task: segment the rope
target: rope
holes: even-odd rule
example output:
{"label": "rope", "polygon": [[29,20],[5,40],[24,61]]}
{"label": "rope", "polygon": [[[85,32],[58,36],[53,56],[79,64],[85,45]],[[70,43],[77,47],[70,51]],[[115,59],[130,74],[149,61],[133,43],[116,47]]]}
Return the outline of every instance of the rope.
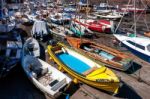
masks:
{"label": "rope", "polygon": [[[124,10],[123,16],[120,20],[114,32],[115,34],[118,29],[122,21],[125,14],[125,12],[126,10]],[[128,3],[127,5],[131,4],[130,3],[131,1],[131,0],[129,0]],[[127,7],[128,10],[128,6]]]}
{"label": "rope", "polygon": [[[150,30],[147,24],[146,19],[147,19],[146,16],[146,11],[145,13],[145,18],[143,17],[144,18],[144,22],[146,26],[148,31],[150,31]],[[147,9],[147,7],[144,3],[143,0],[141,0],[142,3],[145,9]]]}
{"label": "rope", "polygon": [[133,25],[132,25],[130,29],[132,29],[135,24],[136,22],[137,24],[137,22],[143,13],[144,12],[143,10],[135,21]]}
{"label": "rope", "polygon": [[[140,0],[144,7],[144,10],[143,10],[135,21],[133,25],[132,25],[130,29],[134,29],[132,28],[135,26],[135,22],[136,24],[137,22],[143,13],[145,9],[146,11],[146,7],[143,1],[141,0]],[[123,18],[122,17],[116,29],[115,30],[115,34],[118,29],[121,23]],[[144,22],[148,30],[149,30],[149,28],[145,19],[147,18],[142,17],[144,18]],[[129,3],[132,1],[130,0],[129,0],[128,4],[129,6]],[[124,16],[125,13],[123,13],[123,16]],[[127,8],[128,8],[128,7],[127,6]],[[146,17],[146,16],[145,15],[145,17]]]}

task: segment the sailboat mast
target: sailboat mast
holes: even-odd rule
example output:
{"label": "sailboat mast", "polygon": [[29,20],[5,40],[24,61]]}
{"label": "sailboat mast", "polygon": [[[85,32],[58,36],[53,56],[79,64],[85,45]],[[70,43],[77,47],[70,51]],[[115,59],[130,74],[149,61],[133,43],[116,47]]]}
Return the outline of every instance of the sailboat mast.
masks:
{"label": "sailboat mast", "polygon": [[136,36],[136,1],[134,0],[134,33]]}
{"label": "sailboat mast", "polygon": [[87,0],[86,4],[87,2],[86,11],[86,17],[85,24],[87,22],[88,16],[88,11],[89,13],[88,6],[89,8],[88,0]]}
{"label": "sailboat mast", "polygon": [[109,9],[108,6],[108,0],[106,0],[106,5],[107,5],[106,9],[108,10]]}

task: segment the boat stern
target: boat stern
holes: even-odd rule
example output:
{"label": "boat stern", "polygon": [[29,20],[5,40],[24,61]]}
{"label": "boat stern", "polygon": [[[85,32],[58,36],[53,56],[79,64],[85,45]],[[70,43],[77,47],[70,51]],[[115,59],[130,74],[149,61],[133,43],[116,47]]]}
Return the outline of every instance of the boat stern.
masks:
{"label": "boat stern", "polygon": [[113,21],[110,21],[110,25],[111,33],[115,33],[115,26]]}
{"label": "boat stern", "polygon": [[122,70],[125,71],[127,71],[133,64],[133,60],[129,58],[125,59],[124,58],[121,62],[122,66]]}

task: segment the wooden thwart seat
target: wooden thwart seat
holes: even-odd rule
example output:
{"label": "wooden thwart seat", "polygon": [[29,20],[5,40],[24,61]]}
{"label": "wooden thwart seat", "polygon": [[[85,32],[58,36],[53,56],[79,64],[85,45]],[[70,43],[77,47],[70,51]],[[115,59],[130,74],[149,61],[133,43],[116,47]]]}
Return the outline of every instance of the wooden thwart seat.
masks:
{"label": "wooden thwart seat", "polygon": [[63,86],[67,84],[66,79],[65,77],[64,79],[58,82],[54,85],[52,86],[51,90],[55,91],[61,89]]}
{"label": "wooden thwart seat", "polygon": [[89,74],[99,68],[97,67],[93,67],[83,73],[84,76],[85,74],[85,76]]}
{"label": "wooden thwart seat", "polygon": [[55,55],[56,54],[63,52],[62,50],[59,50],[55,51]]}

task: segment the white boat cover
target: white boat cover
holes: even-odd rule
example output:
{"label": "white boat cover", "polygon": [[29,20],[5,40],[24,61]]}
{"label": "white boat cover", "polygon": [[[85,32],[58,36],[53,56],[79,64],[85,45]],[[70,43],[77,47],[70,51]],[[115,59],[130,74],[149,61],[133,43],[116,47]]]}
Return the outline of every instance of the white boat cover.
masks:
{"label": "white boat cover", "polygon": [[35,21],[31,32],[33,36],[34,35],[39,36],[47,35],[48,33],[47,29],[47,25],[45,21],[37,20],[39,21]]}

